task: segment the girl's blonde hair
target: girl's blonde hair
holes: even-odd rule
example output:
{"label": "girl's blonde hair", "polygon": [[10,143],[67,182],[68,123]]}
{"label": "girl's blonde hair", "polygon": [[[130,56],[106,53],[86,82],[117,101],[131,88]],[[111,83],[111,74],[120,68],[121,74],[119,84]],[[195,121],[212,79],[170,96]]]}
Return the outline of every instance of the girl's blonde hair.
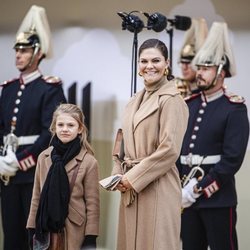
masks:
{"label": "girl's blonde hair", "polygon": [[82,111],[77,105],[71,104],[60,104],[56,109],[53,114],[52,121],[49,129],[52,134],[52,137],[55,136],[56,132],[56,123],[57,117],[61,114],[67,114],[69,115],[77,121],[79,125],[79,127],[82,131],[80,135],[79,134],[80,138],[81,144],[86,148],[89,153],[94,154],[94,152],[92,148],[87,139],[88,134],[88,130],[84,123],[84,119],[85,119],[84,115]]}

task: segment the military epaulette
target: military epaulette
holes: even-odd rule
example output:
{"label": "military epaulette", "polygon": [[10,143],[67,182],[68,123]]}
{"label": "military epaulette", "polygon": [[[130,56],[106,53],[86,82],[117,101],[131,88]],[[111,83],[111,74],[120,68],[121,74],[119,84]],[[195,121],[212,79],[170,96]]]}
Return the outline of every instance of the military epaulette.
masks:
{"label": "military epaulette", "polygon": [[185,101],[187,102],[191,100],[196,98],[197,97],[201,95],[201,93],[197,93],[193,94],[184,98]]}
{"label": "military epaulette", "polygon": [[3,81],[5,82],[0,83],[0,87],[2,87],[6,86],[11,83],[12,83],[19,78],[12,78],[14,79]]}
{"label": "military epaulette", "polygon": [[43,76],[42,78],[44,79],[46,83],[58,85],[61,84],[61,79],[59,77],[53,76]]}
{"label": "military epaulette", "polygon": [[239,95],[233,94],[235,93],[225,92],[225,96],[227,97],[230,102],[235,103],[244,103],[245,101],[244,97],[243,97]]}
{"label": "military epaulette", "polygon": [[184,79],[177,77],[173,79],[175,82],[177,87],[178,87],[181,86],[179,87],[183,86],[187,86],[187,83]]}

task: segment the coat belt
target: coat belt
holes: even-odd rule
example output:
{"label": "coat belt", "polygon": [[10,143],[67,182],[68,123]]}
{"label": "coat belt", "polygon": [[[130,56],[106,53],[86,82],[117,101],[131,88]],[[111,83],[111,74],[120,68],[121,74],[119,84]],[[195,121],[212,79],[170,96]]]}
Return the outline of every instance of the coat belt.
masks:
{"label": "coat belt", "polygon": [[133,167],[137,164],[141,162],[140,161],[144,158],[138,159],[128,159],[128,158],[122,162],[121,165],[123,172],[124,173],[126,173],[129,169]]}
{"label": "coat belt", "polygon": [[207,164],[215,164],[220,161],[221,157],[221,155],[212,155],[208,156],[192,155],[182,155],[181,154],[180,159],[181,164],[186,165],[190,165],[190,166],[194,165]]}

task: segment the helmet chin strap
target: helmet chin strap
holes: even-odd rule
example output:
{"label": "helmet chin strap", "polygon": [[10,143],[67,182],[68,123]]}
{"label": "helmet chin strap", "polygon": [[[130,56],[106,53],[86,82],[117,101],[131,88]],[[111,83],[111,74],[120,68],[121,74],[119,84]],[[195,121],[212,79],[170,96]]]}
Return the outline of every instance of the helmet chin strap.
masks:
{"label": "helmet chin strap", "polygon": [[36,56],[40,48],[40,46],[37,42],[35,45],[35,48],[31,59],[29,65],[29,67],[33,64],[35,56]]}
{"label": "helmet chin strap", "polygon": [[27,70],[27,69],[31,67],[34,61],[35,57],[37,54],[40,48],[40,46],[37,42],[35,45],[35,46],[32,56],[30,60],[26,66],[21,70],[23,72]]}

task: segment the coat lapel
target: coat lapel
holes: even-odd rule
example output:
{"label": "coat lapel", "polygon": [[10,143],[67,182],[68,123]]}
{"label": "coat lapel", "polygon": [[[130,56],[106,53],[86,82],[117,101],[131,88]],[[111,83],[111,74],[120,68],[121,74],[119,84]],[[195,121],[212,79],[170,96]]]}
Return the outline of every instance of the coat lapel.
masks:
{"label": "coat lapel", "polygon": [[78,162],[82,162],[85,155],[86,155],[87,151],[87,150],[82,148],[79,154],[67,163],[66,167],[65,165],[66,172],[70,172],[73,169],[79,164],[81,164]]}
{"label": "coat lapel", "polygon": [[[129,112],[125,112],[125,115],[123,121],[123,132],[127,142],[125,146],[125,148],[127,144],[131,150],[129,150],[131,154],[132,154],[133,151],[133,155],[127,155],[129,156],[127,157],[136,158],[135,145],[133,133],[134,124],[133,123],[134,116],[138,109],[142,99],[145,92],[145,90],[142,90],[134,95],[131,99],[129,103],[127,104],[126,109]],[[124,150],[127,151],[128,153],[128,150]]]}
{"label": "coat lapel", "polygon": [[51,152],[53,148],[51,145],[45,152],[45,166],[47,169],[50,168],[50,167],[52,163],[50,155],[51,155]]}
{"label": "coat lapel", "polygon": [[179,93],[175,85],[174,81],[168,81],[166,80],[164,85],[151,95],[151,97],[141,105],[139,109],[138,108],[141,102],[143,96],[145,92],[145,89],[141,94],[141,98],[137,98],[139,103],[138,102],[136,108],[133,118],[133,122],[134,126],[133,127],[133,132],[137,128],[138,124],[147,117],[149,116],[157,110],[159,109],[159,100],[160,96],[164,95],[168,95],[173,96]]}
{"label": "coat lapel", "polygon": [[153,93],[151,97],[144,103],[141,106],[137,111],[134,116],[134,123],[133,130],[134,132],[139,123],[155,111],[159,108],[159,103],[158,98],[159,98],[158,94],[154,93]]}

